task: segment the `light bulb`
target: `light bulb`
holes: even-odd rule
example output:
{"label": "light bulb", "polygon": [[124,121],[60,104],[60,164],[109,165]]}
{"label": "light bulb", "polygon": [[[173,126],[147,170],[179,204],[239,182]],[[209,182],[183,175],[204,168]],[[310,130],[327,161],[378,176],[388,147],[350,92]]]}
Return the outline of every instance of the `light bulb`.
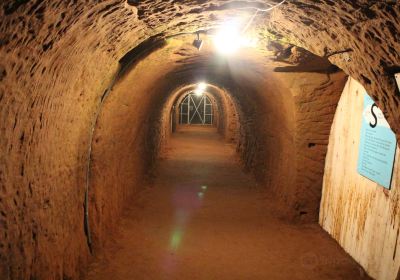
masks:
{"label": "light bulb", "polygon": [[227,54],[227,55],[235,53],[240,47],[240,27],[238,22],[236,21],[232,21],[226,23],[221,27],[217,33],[214,38],[214,44],[218,52],[222,54]]}
{"label": "light bulb", "polygon": [[198,89],[197,88],[194,92],[197,97],[198,95],[198,97],[203,95],[203,91],[202,91]]}
{"label": "light bulb", "polygon": [[197,89],[204,91],[205,90],[207,86],[206,83],[202,82],[197,85]]}

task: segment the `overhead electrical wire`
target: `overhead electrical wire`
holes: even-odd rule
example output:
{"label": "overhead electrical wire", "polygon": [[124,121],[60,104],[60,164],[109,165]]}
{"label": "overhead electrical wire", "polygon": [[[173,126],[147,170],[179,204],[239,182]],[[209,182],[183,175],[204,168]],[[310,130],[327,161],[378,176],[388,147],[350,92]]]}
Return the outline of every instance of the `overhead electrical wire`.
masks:
{"label": "overhead electrical wire", "polygon": [[267,12],[272,10],[276,8],[286,2],[288,0],[284,0],[274,5],[272,4],[267,3],[270,7],[265,9],[261,9],[256,7],[248,7],[238,8],[241,9],[253,9],[257,10],[255,12],[248,22],[244,28],[243,27],[242,33],[245,33],[246,31],[249,27],[253,21],[256,16],[257,16],[258,12]]}
{"label": "overhead electrical wire", "polygon": [[282,0],[282,1],[276,4],[272,4],[268,3],[265,4],[270,6],[271,7],[264,9],[263,9],[255,7],[247,7],[237,8],[240,9],[255,9],[259,12],[267,12],[272,10],[276,8],[286,2],[288,0]]}

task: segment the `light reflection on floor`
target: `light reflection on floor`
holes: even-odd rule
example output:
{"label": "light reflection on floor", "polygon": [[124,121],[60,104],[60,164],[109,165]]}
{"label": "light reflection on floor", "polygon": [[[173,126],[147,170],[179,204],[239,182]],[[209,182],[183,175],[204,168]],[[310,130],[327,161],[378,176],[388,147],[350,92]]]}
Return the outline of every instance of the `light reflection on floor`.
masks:
{"label": "light reflection on floor", "polygon": [[174,205],[175,209],[174,222],[174,226],[170,235],[169,244],[166,257],[164,263],[163,267],[166,273],[169,274],[173,273],[176,267],[177,257],[178,251],[179,253],[179,248],[182,243],[184,239],[185,229],[187,224],[190,220],[191,216],[195,213],[195,211],[201,207],[205,194],[207,190],[207,185],[203,185],[197,188],[183,187],[178,187],[175,191],[172,197],[172,201]]}
{"label": "light reflection on floor", "polygon": [[[171,151],[160,164],[158,175],[153,185],[144,192],[127,210],[127,215],[123,217],[119,235],[107,246],[106,257],[92,264],[87,280],[124,280],[129,279],[152,280],[205,280],[216,279],[220,280],[245,279],[257,280],[272,279],[361,279],[359,268],[317,225],[305,227],[289,224],[277,218],[273,205],[274,201],[265,197],[265,192],[260,192],[255,181],[249,174],[245,174],[234,157],[234,147],[227,146],[214,130],[209,131],[207,135],[198,129],[179,134],[171,140]],[[305,263],[312,256],[313,264]]]}

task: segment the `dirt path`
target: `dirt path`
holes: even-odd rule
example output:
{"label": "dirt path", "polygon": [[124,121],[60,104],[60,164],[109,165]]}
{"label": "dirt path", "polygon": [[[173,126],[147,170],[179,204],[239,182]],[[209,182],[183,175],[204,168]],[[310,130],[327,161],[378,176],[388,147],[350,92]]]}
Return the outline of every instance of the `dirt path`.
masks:
{"label": "dirt path", "polygon": [[268,200],[265,195],[251,178],[242,172],[235,160],[233,148],[222,141],[213,129],[192,129],[184,129],[173,137],[170,150],[166,159],[161,162],[154,185],[143,192],[127,211],[121,222],[119,235],[109,244],[106,255],[92,264],[88,274],[88,280],[151,279],[180,279],[184,280],[205,279],[345,279],[366,279],[359,267],[350,257],[346,255],[334,241],[316,225],[301,226],[288,224],[275,218],[271,211]]}

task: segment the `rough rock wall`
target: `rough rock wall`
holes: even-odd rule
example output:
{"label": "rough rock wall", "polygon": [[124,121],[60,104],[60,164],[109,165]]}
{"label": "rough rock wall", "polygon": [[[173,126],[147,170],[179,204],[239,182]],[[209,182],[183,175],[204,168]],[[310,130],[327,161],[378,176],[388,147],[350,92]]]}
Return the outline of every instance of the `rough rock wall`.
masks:
{"label": "rough rock wall", "polygon": [[[335,66],[331,64],[327,58],[319,57],[299,47],[271,42],[269,48],[274,54],[274,61],[278,64],[274,69],[274,76],[278,78],[286,91],[291,93],[283,99],[289,100],[293,99],[292,109],[284,112],[293,123],[291,127],[293,142],[288,145],[294,148],[286,153],[279,153],[273,157],[281,157],[281,161],[285,166],[295,168],[295,172],[287,171],[287,175],[292,173],[295,178],[291,184],[267,181],[281,202],[285,205],[281,211],[284,217],[297,221],[308,222],[317,220],[317,216],[321,194],[322,179],[324,167],[324,163],[330,128],[338,100],[344,86],[346,75]],[[284,111],[284,107],[274,103],[271,108],[277,108],[278,111]],[[285,126],[281,125],[280,130],[286,130]],[[276,148],[273,144],[267,150]],[[272,98],[269,102],[276,102]],[[271,139],[270,135],[265,139]],[[266,163],[256,163],[261,165]]]}
{"label": "rough rock wall", "polygon": [[[82,216],[90,134],[101,97],[111,81],[117,69],[117,61],[129,50],[153,35],[160,34],[170,34],[213,27],[226,16],[241,15],[249,11],[232,9],[243,5],[263,7],[264,1],[240,2],[236,1],[128,1],[138,7],[133,7],[120,0],[92,1],[16,1],[8,0],[2,2],[0,12],[0,129],[0,185],[0,274],[8,278],[25,279],[31,276],[41,279],[77,278],[89,257],[83,230]],[[396,51],[399,47],[399,3],[395,1],[337,1],[323,0],[315,2],[292,0],[283,5],[269,17],[260,16],[257,20],[261,31],[267,36],[279,32],[285,39],[321,55],[330,56],[331,60],[363,83],[387,113],[393,128],[399,132],[399,99],[391,73],[399,67],[399,55]],[[346,54],[330,55],[347,49],[354,50]]]}
{"label": "rough rock wall", "polygon": [[[239,114],[240,133],[237,150],[240,156],[245,169],[253,173],[258,180],[269,190],[277,190],[280,192],[283,187],[289,186],[293,186],[295,175],[295,165],[289,159],[295,150],[294,141],[294,101],[289,90],[284,83],[279,83],[279,79],[271,69],[263,69],[263,71],[254,67],[243,77],[238,75],[234,76],[234,82],[228,90],[232,93],[234,99],[239,106],[238,110]],[[251,84],[258,85],[251,88]]]}
{"label": "rough rock wall", "polygon": [[318,218],[316,214],[319,210],[319,204],[321,197],[321,189],[330,129],[337,105],[347,77],[343,72],[329,73],[315,73],[281,73],[279,77],[285,82],[294,99],[294,120],[295,124],[294,131],[294,153],[288,157],[288,160],[295,162],[296,174],[295,186],[281,186],[275,190],[291,207],[288,208],[289,212],[295,211],[291,215],[297,221],[316,221]]}
{"label": "rough rock wall", "polygon": [[222,108],[221,114],[222,120],[220,121],[221,125],[217,126],[220,132],[229,143],[237,143],[239,135],[239,126],[240,124],[237,106],[234,101],[230,94],[224,90],[220,90],[222,91],[220,95],[222,100],[219,103],[222,105],[221,110]]}
{"label": "rough rock wall", "polygon": [[400,245],[399,234],[400,214],[399,210],[400,166],[400,149],[397,150],[391,191],[387,190],[370,180],[357,173],[358,152],[360,137],[365,89],[354,79],[349,78],[340,100],[335,116],[329,143],[325,169],[323,192],[320,215],[320,224],[354,259],[362,265],[369,275],[377,279],[391,280],[396,278],[400,262],[400,254],[398,249]]}
{"label": "rough rock wall", "polygon": [[[96,126],[93,140],[91,180],[89,189],[90,201],[89,207],[90,223],[95,248],[101,248],[107,237],[114,229],[119,215],[128,199],[144,185],[143,176],[150,172],[155,156],[152,150],[158,137],[151,129],[156,128],[156,124],[152,118],[153,108],[156,98],[162,98],[162,89],[165,85],[162,79],[167,70],[160,67],[156,75],[153,70],[159,62],[159,56],[150,55],[147,60],[139,62],[134,68],[115,84],[104,103]],[[153,82],[158,80],[160,81],[156,86]]]}
{"label": "rough rock wall", "polygon": [[299,1],[287,1],[283,8],[275,11],[270,18],[266,19],[266,32],[290,42],[295,45],[300,46],[320,56],[327,57],[332,62],[358,81],[368,90],[373,98],[385,112],[393,128],[397,133],[398,140],[400,137],[400,95],[395,82],[394,73],[400,72],[400,32],[400,1],[333,1],[329,0],[311,1]]}
{"label": "rough rock wall", "polygon": [[[0,231],[0,275],[6,279],[76,279],[87,262],[88,252],[83,229],[83,206],[90,127],[98,99],[107,87],[117,67],[116,60],[127,50],[125,45],[131,45],[140,37],[141,27],[132,23],[126,23],[128,37],[115,40],[110,35],[119,33],[117,29],[124,28],[124,17],[105,16],[107,3],[78,3],[63,1],[8,1],[1,4],[0,47],[1,80],[0,85],[0,124],[1,176],[0,208],[2,213]],[[118,52],[114,50],[117,41],[121,43]],[[129,10],[120,10],[121,14],[129,15]]]}

